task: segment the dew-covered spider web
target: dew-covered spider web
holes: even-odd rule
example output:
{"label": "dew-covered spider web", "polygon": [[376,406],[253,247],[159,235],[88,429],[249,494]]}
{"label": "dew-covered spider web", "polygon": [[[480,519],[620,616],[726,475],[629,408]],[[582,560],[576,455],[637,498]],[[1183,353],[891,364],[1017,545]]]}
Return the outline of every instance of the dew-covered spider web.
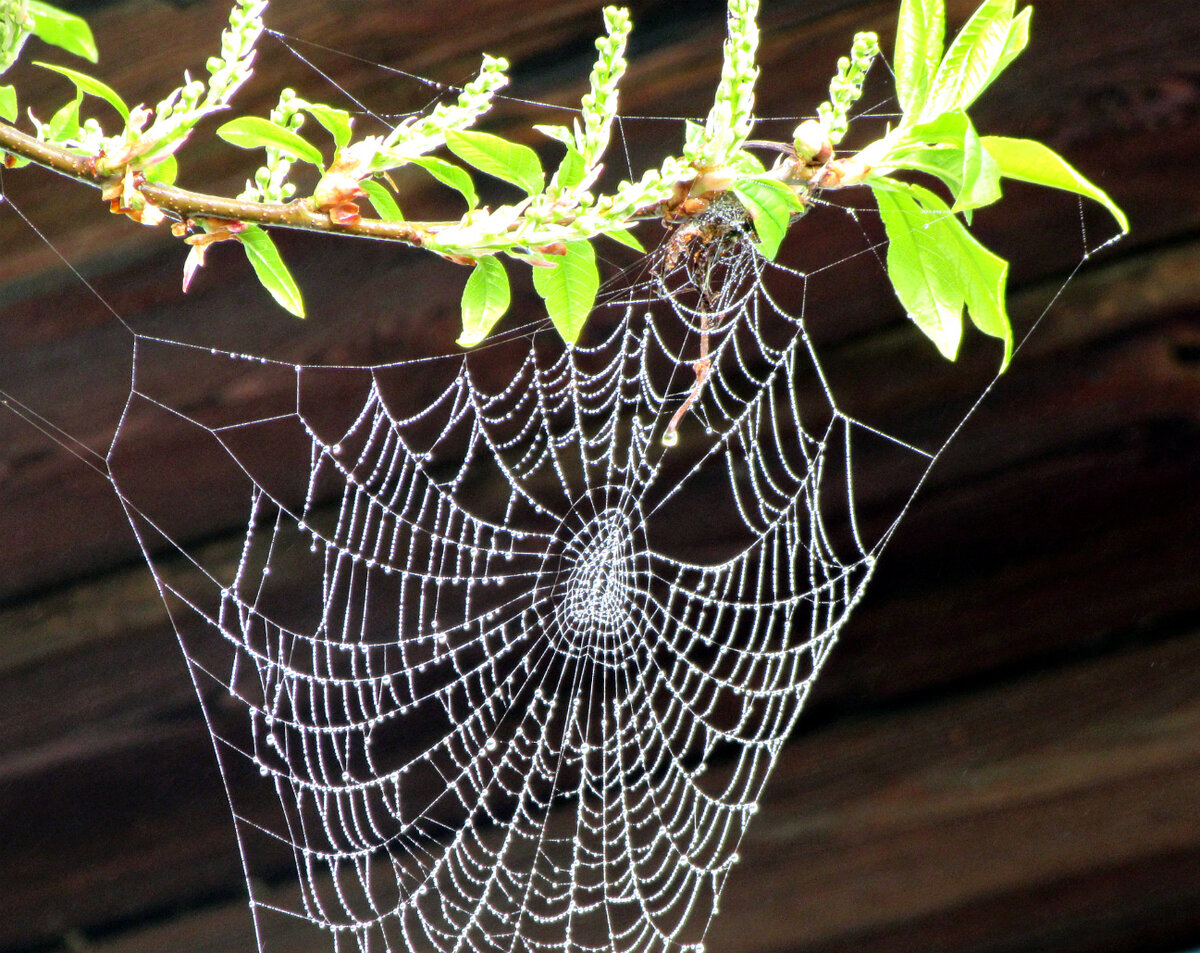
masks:
{"label": "dew-covered spider web", "polygon": [[[933,440],[892,433],[848,407],[810,329],[809,284],[849,259],[804,269],[763,260],[738,209],[720,204],[698,230],[669,234],[662,247],[609,282],[578,346],[566,349],[544,319],[522,323],[474,351],[404,357],[378,366],[291,364],[132,330],[131,389],[104,468],[128,514],[170,614],[203,707],[230,798],[260,945],[271,950],[280,931],[309,926],[335,951],[698,951],[774,763],[901,515],[968,409],[961,409]],[[146,464],[125,439],[158,421],[197,430],[194,497],[169,506],[200,507],[209,486],[241,485],[246,529],[234,553],[179,542],[145,495]],[[251,377],[268,397],[240,415],[177,393]],[[904,488],[891,512],[864,506],[857,462],[866,456]],[[855,257],[879,258],[871,240]]]}
{"label": "dew-covered spider web", "polygon": [[[766,265],[741,231],[722,246],[718,293],[702,305],[683,280],[695,250],[667,269],[668,252],[594,314],[585,340],[569,352],[547,329],[467,355],[363,369],[278,366],[294,379],[294,404],[284,412],[218,426],[196,421],[247,479],[249,520],[232,573],[158,574],[213,730],[248,867],[290,853],[302,887],[288,907],[255,897],[259,914],[285,912],[330,930],[336,950],[675,950],[700,945],[772,764],[840,630],[871,575],[879,540],[864,541],[856,527],[850,471],[856,439],[883,440],[843,414],[823,382],[802,322],[777,308],[761,276]],[[142,382],[165,342],[138,339],[130,409],[186,414]],[[351,420],[330,420],[321,395],[330,388],[360,393]],[[129,508],[148,554],[163,549],[152,519]],[[712,368],[700,388],[695,367],[704,332]],[[237,364],[245,357],[199,351],[196,363]],[[693,394],[673,447],[665,428]],[[432,395],[410,408],[414,374]],[[112,462],[119,493],[124,469],[119,443]],[[212,711],[233,701],[239,718]],[[801,405],[803,383],[817,400]]]}

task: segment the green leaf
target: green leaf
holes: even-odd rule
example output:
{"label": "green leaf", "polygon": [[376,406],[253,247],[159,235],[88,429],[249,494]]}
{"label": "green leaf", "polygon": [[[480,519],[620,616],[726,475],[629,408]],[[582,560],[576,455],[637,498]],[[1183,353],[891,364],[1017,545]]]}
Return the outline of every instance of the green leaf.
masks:
{"label": "green leaf", "polygon": [[91,31],[86,22],[79,17],[37,0],[26,0],[26,8],[33,22],[32,33],[48,44],[59,47],[94,63],[98,61],[98,51]]}
{"label": "green leaf", "polygon": [[639,252],[644,252],[645,248],[641,241],[627,229],[612,229],[602,233],[607,237]]}
{"label": "green leaf", "polygon": [[351,117],[348,111],[322,104],[305,103],[303,108],[321,125],[330,133],[338,149],[348,144],[351,138]]}
{"label": "green leaf", "polygon": [[575,147],[575,137],[571,129],[563,125],[535,124],[532,128],[541,133],[566,145]]}
{"label": "green leaf", "polygon": [[[1005,370],[1011,358],[1013,343],[1012,331],[1005,304],[1008,263],[981,245],[951,213],[939,216],[934,225],[937,235],[954,267],[971,321],[981,332],[1003,340],[1005,348],[1000,370]],[[913,185],[913,189],[925,209],[950,213],[941,199],[927,190]]]}
{"label": "green leaf", "polygon": [[1048,187],[1072,192],[1099,202],[1113,215],[1123,232],[1129,232],[1129,223],[1125,214],[1106,193],[1079,173],[1054,151],[1034,140],[992,136],[981,137],[983,146],[995,160],[1004,176]]}
{"label": "green leaf", "polygon": [[279,124],[260,117],[245,116],[231,120],[217,129],[216,134],[230,144],[243,149],[272,148],[294,159],[323,167],[323,158],[320,150],[293,131]]}
{"label": "green leaf", "polygon": [[536,291],[544,299],[549,316],[565,342],[572,346],[578,339],[583,326],[593,306],[599,286],[599,275],[594,250],[589,241],[577,241],[566,244],[567,252],[554,268],[533,268],[533,283]]}
{"label": "green leaf", "polygon": [[586,171],[585,161],[581,153],[572,145],[568,145],[567,150],[553,178],[553,184],[563,189],[571,189],[582,181]]}
{"label": "green leaf", "polygon": [[105,100],[117,110],[127,123],[130,117],[130,110],[118,94],[103,82],[73,70],[39,61],[35,61],[34,65],[60,74],[69,79],[76,87],[79,92],[91,95]]}
{"label": "green leaf", "polygon": [[893,286],[912,319],[948,359],[954,360],[961,339],[963,306],[978,329],[1005,342],[1001,370],[1005,370],[1011,358],[1013,339],[1005,304],[1008,263],[979,244],[939,197],[919,186],[882,185],[873,188],[889,239],[888,270]]}
{"label": "green leaf", "polygon": [[172,185],[176,180],[178,172],[178,164],[175,155],[169,155],[144,169],[146,180],[166,185]]}
{"label": "green leaf", "polygon": [[991,75],[985,84],[985,88],[990,85],[1025,48],[1029,39],[1030,23],[1033,7],[1027,6],[1012,19],[1004,47]]}
{"label": "green leaf", "polygon": [[933,149],[919,150],[911,157],[902,157],[894,166],[898,168],[911,168],[937,175],[950,189],[955,199],[953,211],[966,211],[993,203],[1001,197],[999,166],[985,149],[968,116],[961,109],[942,114],[932,121],[915,125],[911,137],[935,144]]}
{"label": "green leaf", "polygon": [[544,176],[537,154],[529,147],[486,133],[471,131],[447,130],[446,146],[463,161],[487,174],[511,183],[531,195],[541,192],[544,182]]}
{"label": "green leaf", "polygon": [[932,80],[942,56],[945,27],[944,0],[902,0],[898,23],[893,63],[898,98],[905,114],[917,115],[926,101]]}
{"label": "green leaf", "polygon": [[478,199],[470,174],[460,167],[437,157],[427,156],[419,156],[406,160],[411,164],[423,169],[439,181],[461,193],[466,200],[469,208],[474,209],[478,203]]}
{"label": "green leaf", "polygon": [[790,188],[777,180],[767,179],[743,179],[733,186],[732,191],[750,215],[759,240],[759,250],[764,257],[773,260],[788,229],[792,213],[803,211],[803,204]]}
{"label": "green leaf", "polygon": [[10,85],[0,86],[0,118],[12,122],[16,121],[18,114],[18,108],[16,91],[14,87]]}
{"label": "green leaf", "polygon": [[79,112],[82,100],[82,93],[77,92],[76,97],[60,108],[51,118],[48,124],[49,133],[52,141],[60,142],[77,137],[79,127]]}
{"label": "green leaf", "polygon": [[1012,20],[1015,0],[986,0],[976,10],[950,45],[936,72],[922,114],[926,118],[933,118],[943,111],[967,108],[997,74],[997,66],[1006,48]]}
{"label": "green leaf", "polygon": [[473,269],[465,285],[462,297],[462,320],[463,330],[457,342],[462,347],[473,347],[485,339],[497,322],[510,307],[510,287],[504,264],[492,255],[480,259]]}
{"label": "green leaf", "polygon": [[872,185],[888,239],[887,270],[894,289],[910,318],[949,361],[956,358],[962,332],[962,313],[965,297],[955,284],[942,247],[925,211],[907,191]]}
{"label": "green leaf", "polygon": [[377,214],[382,220],[395,222],[404,221],[404,217],[394,198],[384,185],[377,181],[368,179],[360,182],[360,185],[367,194]]}
{"label": "green leaf", "polygon": [[282,307],[297,317],[305,317],[303,301],[299,288],[283,261],[275,245],[265,230],[255,225],[250,225],[236,236],[245,249],[248,258],[260,282]]}

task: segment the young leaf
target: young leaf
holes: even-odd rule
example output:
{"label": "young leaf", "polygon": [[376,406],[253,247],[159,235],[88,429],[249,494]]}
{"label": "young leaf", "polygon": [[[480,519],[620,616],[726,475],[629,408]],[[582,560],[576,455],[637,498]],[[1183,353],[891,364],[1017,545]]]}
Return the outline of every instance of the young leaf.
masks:
{"label": "young leaf", "polygon": [[531,195],[539,193],[543,189],[544,177],[537,154],[529,147],[486,133],[471,131],[447,130],[446,145],[461,160],[487,174],[511,183]]}
{"label": "young leaf", "polygon": [[974,238],[936,195],[917,186],[912,186],[913,192],[926,210],[948,213],[939,216],[933,224],[935,234],[953,268],[966,304],[968,317],[979,330],[1004,342],[1004,352],[1000,370],[1006,369],[1012,355],[1013,337],[1005,303],[1008,263],[987,249]]}
{"label": "young leaf", "polygon": [[915,186],[881,186],[873,188],[889,240],[888,273],[900,299],[910,316],[948,359],[954,360],[961,339],[963,305],[976,328],[1005,342],[1001,370],[1005,370],[1012,354],[1012,332],[1005,305],[1008,263],[983,247],[966,230],[942,200],[929,191]]}
{"label": "young leaf", "polygon": [[1125,214],[1106,193],[1079,173],[1054,151],[1034,140],[992,136],[986,136],[981,138],[983,146],[995,160],[1004,176],[1048,187],[1072,192],[1099,202],[1113,215],[1123,232],[1129,232],[1129,223]]}
{"label": "young leaf", "polygon": [[33,22],[32,33],[48,44],[59,47],[94,63],[98,61],[98,51],[91,31],[86,22],[79,17],[37,0],[26,0],[26,9]]}
{"label": "young leaf", "polygon": [[510,287],[504,264],[492,255],[480,259],[469,276],[462,295],[462,320],[463,330],[457,341],[460,346],[473,347],[485,339],[497,322],[508,309],[510,302]]}
{"label": "young leaf", "polygon": [[571,189],[582,181],[586,170],[584,158],[574,145],[567,145],[567,150],[553,178],[553,184],[563,189]]}
{"label": "young leaf", "polygon": [[898,23],[893,63],[898,99],[906,115],[915,115],[920,112],[927,98],[932,80],[942,56],[945,27],[944,0],[902,0]]}
{"label": "young leaf", "polygon": [[924,118],[934,118],[942,111],[968,108],[996,74],[996,67],[1005,51],[1012,20],[1015,0],[984,0],[952,42],[941,62],[933,79],[929,95],[922,112]]}
{"label": "young leaf", "polygon": [[478,203],[478,198],[470,174],[460,167],[437,157],[427,156],[418,156],[406,160],[411,164],[423,169],[439,181],[461,193],[466,200],[469,208],[474,209]]}
{"label": "young leaf", "polygon": [[603,234],[607,237],[639,252],[643,252],[646,250],[640,240],[627,229],[618,228],[605,231]]}
{"label": "young leaf", "polygon": [[565,342],[572,345],[576,342],[594,303],[599,286],[599,276],[594,250],[589,241],[577,241],[566,244],[567,251],[553,268],[533,268],[532,276],[535,289],[545,302],[549,316]]}
{"label": "young leaf", "polygon": [[985,88],[990,85],[1027,46],[1029,38],[1029,26],[1033,8],[1028,5],[1012,19],[1004,47],[991,75],[984,84]]}
{"label": "young leaf", "polygon": [[913,168],[935,174],[947,184],[955,199],[953,211],[964,211],[988,205],[1001,197],[999,166],[982,146],[982,142],[968,116],[961,109],[941,114],[934,120],[914,126],[911,137],[935,144],[935,149],[919,150],[911,156],[898,159],[896,168]]}
{"label": "young leaf", "polygon": [[305,103],[303,108],[321,125],[331,134],[338,149],[348,144],[351,138],[351,118],[348,111],[321,104]]}
{"label": "young leaf", "polygon": [[393,197],[383,184],[375,180],[367,179],[361,181],[360,185],[367,194],[376,212],[383,221],[404,221],[404,217]]}
{"label": "young leaf", "polygon": [[67,68],[38,61],[35,61],[34,65],[60,74],[69,79],[76,87],[80,93],[88,94],[105,100],[117,110],[127,123],[130,117],[130,110],[118,94],[108,86],[101,81]]}
{"label": "young leaf", "polygon": [[10,122],[15,122],[18,115],[18,108],[16,92],[14,87],[10,85],[0,86],[0,118]]}
{"label": "young leaf", "polygon": [[575,136],[571,129],[563,125],[539,124],[535,124],[532,128],[537,131],[568,146],[575,146]]}
{"label": "young leaf", "polygon": [[260,117],[245,116],[231,120],[217,129],[216,134],[230,144],[243,149],[272,148],[295,159],[323,167],[323,158],[320,151],[293,131],[279,124]]}
{"label": "young leaf", "polygon": [[299,288],[283,261],[275,245],[265,230],[255,225],[249,225],[244,231],[237,235],[260,282],[282,307],[297,317],[305,317],[303,301]]}
{"label": "young leaf", "polygon": [[175,155],[169,155],[143,170],[147,180],[165,185],[172,185],[176,180],[178,172],[178,164]]}
{"label": "young leaf", "polygon": [[732,191],[750,215],[759,240],[759,251],[764,257],[773,260],[787,231],[792,213],[803,211],[803,205],[793,191],[781,182],[769,179],[744,179],[734,185]]}
{"label": "young leaf", "polygon": [[51,118],[47,126],[52,140],[59,142],[77,137],[79,127],[79,112],[82,100],[82,93],[78,91],[76,97],[60,108]]}
{"label": "young leaf", "polygon": [[887,270],[894,289],[909,316],[947,359],[955,360],[962,335],[962,309],[966,298],[953,281],[953,270],[945,258],[945,251],[931,225],[929,215],[906,190],[872,186],[889,241],[887,256]]}

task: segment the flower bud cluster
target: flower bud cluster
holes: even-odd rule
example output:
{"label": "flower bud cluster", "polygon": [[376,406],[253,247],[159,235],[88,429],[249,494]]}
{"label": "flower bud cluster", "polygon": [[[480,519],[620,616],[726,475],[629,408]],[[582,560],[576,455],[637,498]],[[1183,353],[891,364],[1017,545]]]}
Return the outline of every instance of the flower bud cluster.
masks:
{"label": "flower bud cluster", "polygon": [[756,62],[759,33],[757,25],[758,0],[730,0],[728,7],[728,35],[724,47],[724,65],[715,98],[701,135],[691,128],[683,154],[696,165],[714,167],[726,165],[749,136],[753,124],[754,88],[759,72]]}
{"label": "flower bud cluster", "polygon": [[263,30],[262,15],[267,7],[267,0],[236,0],[230,15],[229,26],[222,34],[220,55],[209,59],[206,65],[210,75],[204,107],[209,110],[226,105],[239,87],[249,78],[255,56],[255,45]]}
{"label": "flower bud cluster", "polygon": [[267,6],[267,0],[235,0],[226,30],[222,34],[220,55],[207,59],[206,68],[210,75],[208,82],[193,79],[185,72],[183,85],[175,89],[154,108],[154,121],[145,132],[128,127],[106,150],[109,156],[126,161],[137,157],[139,167],[147,167],[177,151],[202,118],[225,107],[251,74],[255,53],[255,45],[263,30],[262,15]]}
{"label": "flower bud cluster", "polygon": [[604,12],[606,33],[596,41],[598,58],[590,76],[590,91],[581,100],[582,132],[576,133],[576,147],[584,159],[585,169],[590,170],[597,164],[608,146],[611,127],[617,113],[618,103],[618,85],[627,67],[624,53],[632,22],[627,9],[606,6]]}
{"label": "flower bud cluster", "polygon": [[9,68],[17,59],[25,42],[32,32],[33,22],[28,10],[25,0],[0,0],[0,74]]}
{"label": "flower bud cluster", "polygon": [[[291,156],[269,146],[266,150],[266,161],[256,172],[252,182],[247,182],[246,188],[238,197],[242,201],[284,203],[293,198],[297,187],[286,180],[293,164]],[[277,104],[270,113],[270,120],[294,132],[298,132],[306,119],[302,111],[305,104],[291,88],[285,88],[281,93]]]}
{"label": "flower bud cluster", "polygon": [[425,154],[443,146],[448,130],[462,131],[470,128],[490,109],[496,93],[509,83],[506,71],[509,65],[507,59],[485,55],[478,75],[463,88],[454,104],[438,104],[429,114],[411,117],[403,121],[381,140],[379,156],[375,164],[377,171],[402,165],[409,158]]}
{"label": "flower bud cluster", "polygon": [[837,73],[830,83],[830,100],[818,106],[818,115],[829,136],[831,143],[836,146],[847,133],[849,111],[861,96],[866,74],[879,52],[878,38],[873,32],[862,32],[855,35],[850,57],[839,58]]}

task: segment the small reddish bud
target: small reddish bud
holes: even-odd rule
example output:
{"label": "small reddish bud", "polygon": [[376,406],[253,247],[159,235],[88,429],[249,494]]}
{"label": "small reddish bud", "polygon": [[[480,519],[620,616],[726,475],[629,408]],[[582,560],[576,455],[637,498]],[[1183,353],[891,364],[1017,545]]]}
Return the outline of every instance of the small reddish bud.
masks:
{"label": "small reddish bud", "polygon": [[331,171],[323,175],[313,193],[313,201],[316,208],[325,211],[350,203],[366,194],[360,185],[358,180],[343,172]]}
{"label": "small reddish bud", "polygon": [[697,179],[694,191],[701,194],[726,192],[733,184],[737,177],[735,172],[726,168],[712,170],[704,173]]}
{"label": "small reddish bud", "polygon": [[349,227],[357,225],[361,219],[359,206],[355,203],[347,201],[336,205],[327,211],[332,224]]}

